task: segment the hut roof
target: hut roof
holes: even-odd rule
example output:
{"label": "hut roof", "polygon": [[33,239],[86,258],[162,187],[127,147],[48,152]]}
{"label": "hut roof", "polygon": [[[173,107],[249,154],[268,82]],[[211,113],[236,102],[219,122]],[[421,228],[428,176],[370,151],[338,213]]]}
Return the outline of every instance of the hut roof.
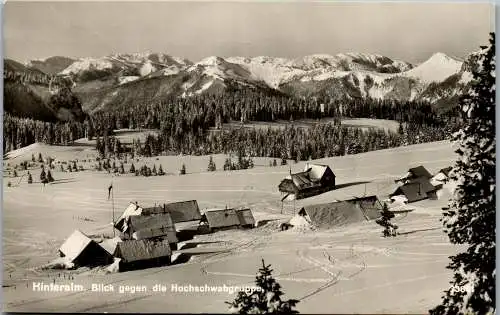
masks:
{"label": "hut roof", "polygon": [[421,184],[417,182],[412,182],[414,183],[408,183],[401,186],[397,188],[395,192],[391,194],[391,196],[398,195],[402,194],[407,198],[408,202],[413,202],[428,198],[426,191],[421,187]]}
{"label": "hut roof", "polygon": [[119,237],[117,237],[110,239],[106,239],[102,241],[99,245],[112,255],[113,255],[118,243],[122,241]]}
{"label": "hut roof", "polygon": [[364,214],[367,219],[371,220],[376,219],[380,217],[380,213],[383,209],[383,205],[382,203],[376,195],[370,195],[372,196],[367,196],[355,198],[348,200],[346,200],[346,202],[357,203],[360,207]]}
{"label": "hut roof", "polygon": [[340,201],[331,203],[306,206],[299,211],[299,214],[303,215],[307,214],[312,224],[320,228],[326,228],[343,225],[351,223],[365,221],[366,219],[362,210],[358,203],[345,201]]}
{"label": "hut roof", "polygon": [[284,178],[279,185],[279,190],[283,192],[294,192],[296,188],[295,184],[294,183],[291,178]]}
{"label": "hut roof", "polygon": [[321,184],[319,181],[310,177],[310,172],[306,171],[304,172],[296,173],[291,175],[291,178],[295,186],[299,189],[305,189],[320,186]]}
{"label": "hut roof", "polygon": [[452,168],[453,167],[449,166],[447,167],[442,169],[437,173],[442,173],[448,177],[450,172],[451,172]]}
{"label": "hut roof", "polygon": [[115,223],[114,227],[119,230],[122,231],[126,230],[126,224],[127,220],[130,216],[134,216],[141,215],[143,211],[143,209],[136,204],[134,203],[130,203],[129,205],[124,211],[120,217],[119,217]]}
{"label": "hut roof", "polygon": [[417,166],[419,167],[410,168],[409,171],[413,176],[414,177],[421,177],[428,178],[428,179],[432,177],[432,175],[428,172],[426,168],[422,166]]}
{"label": "hut roof", "polygon": [[201,214],[196,200],[191,200],[189,201],[185,201],[177,202],[166,204],[162,207],[157,207],[145,209],[142,213],[146,215],[155,214],[159,214],[169,212],[174,223],[190,221],[199,220],[201,219]]}
{"label": "hut roof", "polygon": [[411,183],[416,183],[420,184],[421,189],[426,193],[429,193],[434,191],[437,190],[436,187],[433,186],[428,178],[420,177],[412,179],[407,183],[413,184]]}
{"label": "hut roof", "polygon": [[208,223],[210,228],[216,228],[236,226],[240,226],[240,219],[236,210],[234,209],[219,209],[213,210],[206,211],[204,215]]}
{"label": "hut roof", "polygon": [[137,261],[147,260],[157,258],[165,257],[171,255],[171,250],[167,239],[162,239],[160,240],[129,240],[118,243],[115,252],[115,256],[122,259],[122,261],[127,263]]}
{"label": "hut roof", "polygon": [[159,227],[155,227],[157,228],[149,228],[140,230],[133,233],[132,236],[133,239],[138,240],[154,238],[161,237],[165,237],[167,238],[169,243],[178,243],[178,239],[177,236],[176,231],[171,228]]}
{"label": "hut roof", "polygon": [[[282,180],[279,186],[279,190],[283,192],[294,192],[295,189],[302,190],[319,187],[321,186],[321,179],[324,177],[326,172],[329,171],[335,177],[328,165],[312,164],[307,163],[305,167],[304,171],[288,175],[285,179]],[[295,188],[291,186],[295,186]]]}
{"label": "hut roof", "polygon": [[161,213],[163,214],[144,216],[145,215],[137,216],[133,216],[129,217],[128,226],[128,230],[126,231],[133,233],[133,238],[138,240],[162,236],[167,236],[169,243],[177,243],[178,241],[176,234],[175,224],[174,224],[172,219],[170,213]]}
{"label": "hut roof", "polygon": [[308,172],[311,179],[319,180],[324,176],[325,172],[329,169],[329,165],[315,164],[311,164],[307,163],[304,170],[306,172]]}
{"label": "hut roof", "polygon": [[59,250],[66,257],[71,261],[75,260],[93,241],[79,230],[75,230],[62,245]]}
{"label": "hut roof", "polygon": [[251,209],[247,209],[249,208],[245,209],[242,209],[236,210],[240,223],[241,226],[244,226],[255,225],[255,220],[252,213]]}
{"label": "hut roof", "polygon": [[144,207],[142,213],[144,215],[153,215],[166,213],[167,211],[161,207],[157,205],[156,205],[152,207]]}
{"label": "hut roof", "polygon": [[144,229],[159,228],[163,227],[164,228],[169,228],[175,231],[175,226],[170,214],[171,213],[166,212],[168,213],[164,213],[156,215],[148,215],[132,216],[128,218],[128,224],[126,232],[133,232]]}

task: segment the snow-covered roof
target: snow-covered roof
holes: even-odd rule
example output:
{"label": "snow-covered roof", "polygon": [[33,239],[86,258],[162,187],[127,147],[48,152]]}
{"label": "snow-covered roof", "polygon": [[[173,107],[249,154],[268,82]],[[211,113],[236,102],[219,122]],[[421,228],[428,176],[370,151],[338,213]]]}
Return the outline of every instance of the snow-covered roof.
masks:
{"label": "snow-covered roof", "polygon": [[72,261],[78,257],[92,241],[92,240],[80,231],[76,229],[70,236],[62,245],[59,249],[64,256],[69,260],[67,261]]}

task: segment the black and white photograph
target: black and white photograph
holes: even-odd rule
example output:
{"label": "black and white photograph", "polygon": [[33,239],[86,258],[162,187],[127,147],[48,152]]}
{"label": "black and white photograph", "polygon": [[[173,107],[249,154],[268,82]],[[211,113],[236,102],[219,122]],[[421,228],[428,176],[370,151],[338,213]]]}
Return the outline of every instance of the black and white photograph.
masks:
{"label": "black and white photograph", "polygon": [[12,313],[117,313],[318,314],[496,314],[496,259],[495,6],[492,2],[318,1],[12,1],[2,4],[3,78],[2,311]]}

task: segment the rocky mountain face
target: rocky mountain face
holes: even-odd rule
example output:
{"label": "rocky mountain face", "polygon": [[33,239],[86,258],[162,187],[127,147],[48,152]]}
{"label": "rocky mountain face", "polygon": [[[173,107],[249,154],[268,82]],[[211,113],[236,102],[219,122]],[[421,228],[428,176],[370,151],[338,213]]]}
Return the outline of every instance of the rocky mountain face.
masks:
{"label": "rocky mountain face", "polygon": [[25,64],[16,63],[13,71],[35,71],[70,79],[73,83],[73,92],[80,97],[84,111],[91,111],[140,102],[158,101],[170,96],[187,97],[203,93],[216,93],[238,89],[260,90],[302,97],[328,96],[338,99],[353,98],[394,99],[404,101],[429,101],[445,109],[454,104],[458,98],[468,87],[471,80],[470,70],[473,65],[473,53],[465,62],[441,53],[436,53],[423,63],[416,65],[375,54],[351,53],[332,55],[318,54],[292,59],[263,56],[250,58],[242,57],[224,57],[212,56],[195,63],[185,59],[161,53],[146,52],[129,54],[115,54],[98,58],[86,58],[74,59],[63,57],[54,57],[39,61],[31,61]]}

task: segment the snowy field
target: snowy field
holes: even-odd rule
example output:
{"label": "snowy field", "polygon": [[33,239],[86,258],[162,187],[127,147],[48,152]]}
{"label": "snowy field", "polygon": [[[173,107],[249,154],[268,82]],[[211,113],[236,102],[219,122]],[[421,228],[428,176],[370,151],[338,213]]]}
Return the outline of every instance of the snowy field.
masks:
{"label": "snowy field", "polygon": [[[255,159],[256,168],[248,170],[206,172],[208,157],[190,157],[174,156],[146,159],[146,163],[162,164],[164,170],[172,175],[154,177],[114,176],[104,172],[87,171],[75,173],[53,171],[55,182],[45,187],[38,182],[40,168],[32,169],[34,184],[28,185],[24,177],[20,182],[4,173],[3,194],[3,256],[4,262],[3,311],[53,312],[227,312],[225,301],[231,301],[236,296],[228,293],[201,293],[171,292],[171,285],[221,285],[232,286],[251,285],[263,258],[271,265],[288,298],[299,298],[298,311],[306,313],[423,313],[440,301],[441,292],[447,287],[451,275],[445,268],[448,256],[456,252],[441,229],[440,212],[450,195],[446,190],[438,201],[426,200],[409,205],[415,210],[395,218],[401,233],[397,238],[385,239],[380,237],[381,228],[373,222],[368,222],[318,231],[279,231],[279,223],[290,218],[302,205],[319,203],[359,196],[377,194],[383,198],[395,187],[394,180],[410,167],[423,165],[433,173],[453,163],[455,156],[450,142],[437,142],[340,157],[323,159],[316,162],[330,165],[336,175],[339,189],[314,197],[283,204],[277,187],[281,179],[289,173],[289,166],[268,167],[270,158]],[[132,200],[146,206],[173,201],[197,199],[201,209],[228,206],[250,206],[257,220],[268,223],[251,230],[224,231],[198,237],[186,243],[199,246],[185,251],[199,252],[186,263],[115,274],[105,274],[102,270],[44,271],[34,268],[57,258],[57,249],[76,228],[89,235],[111,235],[112,205],[107,199],[107,188],[112,180],[114,185],[115,217]],[[31,153],[49,155],[60,160],[91,159],[95,154],[93,148],[83,144],[72,147],[54,147],[36,144],[11,154],[3,163],[12,165],[31,159]],[[32,282],[82,284],[87,290],[80,292],[34,292]],[[98,293],[90,291],[91,283],[115,285],[115,292]],[[119,286],[146,285],[147,292],[119,293]],[[221,170],[225,156],[214,155],[217,168]],[[167,285],[167,292],[152,292],[155,284]],[[186,164],[188,175],[176,175],[182,163]],[[302,170],[306,162],[291,164],[292,171]],[[9,180],[14,187],[6,187]],[[143,161],[135,163],[137,168]]]}

